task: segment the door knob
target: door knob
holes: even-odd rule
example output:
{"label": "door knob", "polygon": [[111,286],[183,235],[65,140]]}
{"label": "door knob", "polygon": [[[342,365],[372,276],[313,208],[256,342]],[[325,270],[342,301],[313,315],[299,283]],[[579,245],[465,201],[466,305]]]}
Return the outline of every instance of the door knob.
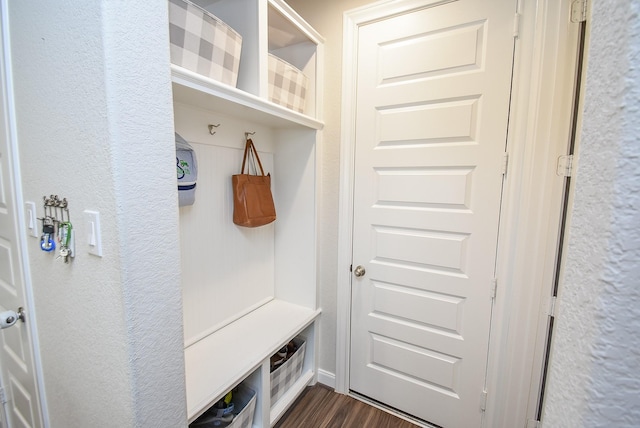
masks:
{"label": "door knob", "polygon": [[366,272],[364,267],[360,265],[359,265],[355,268],[354,273],[354,275],[357,277],[361,277],[365,275]]}
{"label": "door knob", "polygon": [[17,312],[12,310],[6,311],[0,313],[0,329],[4,329],[13,326],[19,319],[24,323],[26,318],[24,310],[21,306]]}

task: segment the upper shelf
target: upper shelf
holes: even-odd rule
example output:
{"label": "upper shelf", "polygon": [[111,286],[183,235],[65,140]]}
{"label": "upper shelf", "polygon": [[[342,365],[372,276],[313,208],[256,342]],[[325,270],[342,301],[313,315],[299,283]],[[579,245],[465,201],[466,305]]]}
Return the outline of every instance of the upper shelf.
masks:
{"label": "upper shelf", "polygon": [[241,115],[246,119],[261,124],[276,128],[307,128],[319,130],[325,125],[319,120],[291,110],[254,95],[205,77],[181,67],[172,64],[171,69],[174,101],[181,103],[234,115]]}
{"label": "upper shelf", "polygon": [[[192,0],[224,23],[242,38],[242,42],[236,86],[239,91],[217,84],[207,78],[200,78],[179,67],[172,67],[174,87],[181,86],[184,90],[177,88],[178,96],[183,101],[193,105],[193,101],[182,95],[195,96],[193,90],[202,91],[209,100],[195,101],[206,108],[211,108],[211,95],[218,99],[218,105],[225,100],[231,102],[222,106],[227,111],[245,113],[244,106],[258,113],[252,119],[272,125],[285,127],[300,126],[318,129],[322,127],[321,90],[322,86],[323,38],[283,0]],[[196,70],[185,63],[177,62],[191,70]],[[293,111],[289,113],[287,107]]]}
{"label": "upper shelf", "polygon": [[269,50],[276,50],[303,43],[311,43],[317,45],[324,43],[322,37],[292,9],[284,2],[280,0],[270,0],[268,3],[268,34]]}

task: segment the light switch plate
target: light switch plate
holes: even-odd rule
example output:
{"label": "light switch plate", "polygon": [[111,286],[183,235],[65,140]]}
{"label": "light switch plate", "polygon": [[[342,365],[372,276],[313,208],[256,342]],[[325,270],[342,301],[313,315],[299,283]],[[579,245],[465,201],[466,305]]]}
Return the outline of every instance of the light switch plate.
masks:
{"label": "light switch plate", "polygon": [[34,202],[25,202],[25,217],[26,225],[28,232],[29,236],[35,237],[37,238],[39,236],[38,231],[39,231],[36,210],[36,206]]}
{"label": "light switch plate", "polygon": [[91,254],[102,257],[102,245],[101,238],[100,219],[100,215],[98,211],[85,210],[83,213],[85,224],[87,237],[86,242],[88,246],[88,252]]}

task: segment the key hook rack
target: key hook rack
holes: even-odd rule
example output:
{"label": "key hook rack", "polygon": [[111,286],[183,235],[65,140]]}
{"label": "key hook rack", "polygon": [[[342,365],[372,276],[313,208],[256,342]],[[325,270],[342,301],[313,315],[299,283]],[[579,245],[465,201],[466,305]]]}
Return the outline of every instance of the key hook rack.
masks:
{"label": "key hook rack", "polygon": [[56,223],[67,221],[70,219],[69,214],[68,203],[66,198],[61,199],[56,195],[50,195],[49,197],[43,196],[43,201],[45,217],[49,217],[53,219]]}
{"label": "key hook rack", "polygon": [[65,263],[69,263],[69,259],[73,257],[75,248],[73,230],[70,220],[69,204],[66,198],[60,199],[57,194],[48,196],[43,196],[44,217],[38,219],[42,221],[42,232],[40,244],[42,250],[46,252],[53,252],[56,248],[56,240],[58,243],[58,258],[63,258]]}

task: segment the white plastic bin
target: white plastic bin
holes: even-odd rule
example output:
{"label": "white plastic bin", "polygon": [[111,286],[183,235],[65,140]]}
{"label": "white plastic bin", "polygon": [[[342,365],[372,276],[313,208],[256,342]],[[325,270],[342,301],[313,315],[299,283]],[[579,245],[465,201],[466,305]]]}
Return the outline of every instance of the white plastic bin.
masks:
{"label": "white plastic bin", "polygon": [[233,394],[232,401],[234,405],[232,412],[234,418],[229,421],[223,421],[215,417],[218,409],[210,409],[188,426],[191,428],[251,428],[252,426],[256,403],[256,392],[241,383],[240,385],[232,390]]}

